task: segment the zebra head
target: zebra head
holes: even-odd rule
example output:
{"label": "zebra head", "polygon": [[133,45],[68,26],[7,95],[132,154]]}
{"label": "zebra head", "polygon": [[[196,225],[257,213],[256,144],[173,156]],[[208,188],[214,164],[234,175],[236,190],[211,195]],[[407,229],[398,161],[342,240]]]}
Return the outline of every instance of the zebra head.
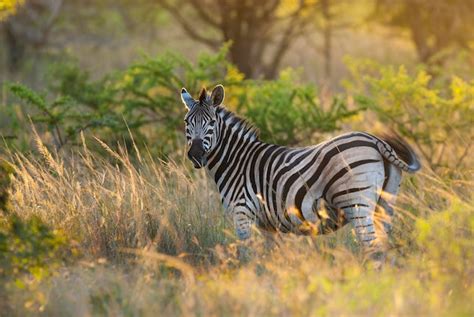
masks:
{"label": "zebra head", "polygon": [[224,87],[221,85],[217,85],[209,96],[205,88],[202,89],[198,100],[193,99],[191,95],[183,87],[181,93],[181,98],[188,111],[184,119],[186,126],[185,128],[187,141],[189,147],[188,156],[193,163],[195,168],[201,168],[207,164],[207,156],[214,148],[217,142],[217,122],[218,118],[216,114],[216,107],[220,105],[224,98]]}

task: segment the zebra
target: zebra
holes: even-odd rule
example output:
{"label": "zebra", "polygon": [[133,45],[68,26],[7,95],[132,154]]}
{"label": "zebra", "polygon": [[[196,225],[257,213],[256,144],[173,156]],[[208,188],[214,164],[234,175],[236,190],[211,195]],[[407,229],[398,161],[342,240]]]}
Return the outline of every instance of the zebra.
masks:
{"label": "zebra", "polygon": [[[351,223],[364,250],[379,250],[380,246],[377,231],[390,232],[390,219],[393,215],[393,206],[400,187],[402,172],[414,173],[421,168],[420,160],[409,145],[397,133],[380,138],[364,132],[350,132],[313,146],[292,148],[263,142],[259,139],[257,130],[247,121],[222,106],[225,94],[223,85],[217,85],[210,94],[203,87],[198,98],[194,99],[183,87],[181,91],[181,98],[187,110],[184,120],[187,144],[189,148],[187,155],[196,169],[205,167],[217,186],[225,211],[232,217],[237,237],[242,240],[249,239],[253,225],[265,231],[310,235],[331,232]],[[377,210],[384,210],[385,218],[383,226],[376,226],[374,219]]]}

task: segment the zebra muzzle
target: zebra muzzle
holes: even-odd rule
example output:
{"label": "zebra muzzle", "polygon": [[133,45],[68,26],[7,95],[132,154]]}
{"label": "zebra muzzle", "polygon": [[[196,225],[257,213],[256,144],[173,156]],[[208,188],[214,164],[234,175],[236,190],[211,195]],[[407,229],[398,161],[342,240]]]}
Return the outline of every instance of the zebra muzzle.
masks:
{"label": "zebra muzzle", "polygon": [[197,140],[193,140],[190,148],[188,152],[188,157],[192,162],[194,166],[194,167],[199,169],[207,164],[207,160],[206,153],[203,146],[203,141],[200,139],[195,139]]}

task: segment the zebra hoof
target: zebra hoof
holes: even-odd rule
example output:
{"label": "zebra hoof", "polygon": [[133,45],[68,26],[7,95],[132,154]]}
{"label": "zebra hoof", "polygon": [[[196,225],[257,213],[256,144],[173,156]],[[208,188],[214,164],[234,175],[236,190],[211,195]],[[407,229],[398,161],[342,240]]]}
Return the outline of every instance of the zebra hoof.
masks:
{"label": "zebra hoof", "polygon": [[370,260],[370,264],[376,271],[380,271],[383,269],[386,259],[386,253],[381,251],[377,251],[372,253],[371,253],[369,258]]}
{"label": "zebra hoof", "polygon": [[246,240],[250,238],[250,233],[249,231],[245,231],[237,230],[237,235],[240,240]]}

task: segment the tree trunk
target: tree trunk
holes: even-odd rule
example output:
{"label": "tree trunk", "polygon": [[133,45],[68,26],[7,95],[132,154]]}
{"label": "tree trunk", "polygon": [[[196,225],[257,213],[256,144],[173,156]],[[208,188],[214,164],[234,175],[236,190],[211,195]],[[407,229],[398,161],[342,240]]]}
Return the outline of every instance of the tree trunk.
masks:
{"label": "tree trunk", "polygon": [[253,61],[251,57],[251,51],[249,47],[245,47],[240,43],[234,41],[230,49],[230,56],[232,63],[236,65],[240,72],[244,74],[246,78],[253,78],[255,74],[254,74],[253,70],[252,63],[258,62],[260,61]]}
{"label": "tree trunk", "polygon": [[324,20],[324,28],[323,32],[324,40],[323,48],[324,60],[324,73],[327,81],[329,81],[331,77],[331,73],[332,51],[332,18],[330,12],[330,0],[321,0],[321,7]]}
{"label": "tree trunk", "polygon": [[21,65],[25,52],[25,43],[20,39],[16,35],[13,29],[12,30],[12,25],[7,22],[3,26],[5,40],[7,48],[7,66],[10,73],[14,73],[18,70]]}

